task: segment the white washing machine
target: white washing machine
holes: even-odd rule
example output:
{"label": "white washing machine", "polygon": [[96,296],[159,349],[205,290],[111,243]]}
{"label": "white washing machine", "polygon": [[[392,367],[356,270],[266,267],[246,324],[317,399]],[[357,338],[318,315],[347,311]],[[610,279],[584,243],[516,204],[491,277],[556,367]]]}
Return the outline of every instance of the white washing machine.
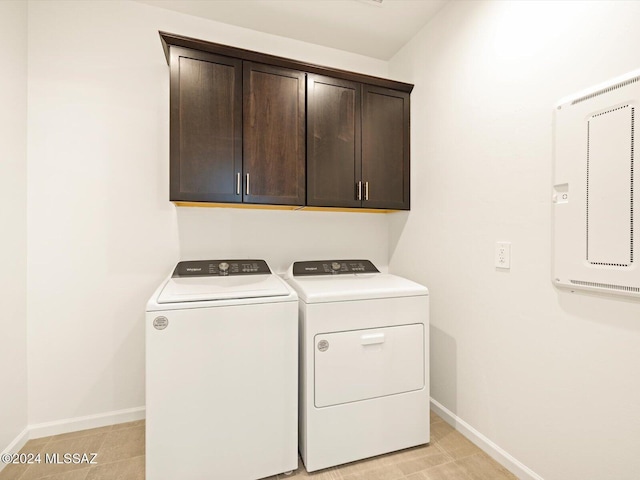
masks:
{"label": "white washing machine", "polygon": [[146,321],[146,478],[150,480],[201,479],[253,480],[297,469],[298,323],[298,301],[296,293],[261,260],[181,261],[171,276],[160,285],[147,304]]}
{"label": "white washing machine", "polygon": [[301,455],[308,472],[430,442],[429,395],[429,301],[427,288],[404,278],[380,272],[369,260],[332,260],[323,261],[295,262],[288,271],[287,280],[298,293],[300,326],[299,337],[300,358],[299,445]]}

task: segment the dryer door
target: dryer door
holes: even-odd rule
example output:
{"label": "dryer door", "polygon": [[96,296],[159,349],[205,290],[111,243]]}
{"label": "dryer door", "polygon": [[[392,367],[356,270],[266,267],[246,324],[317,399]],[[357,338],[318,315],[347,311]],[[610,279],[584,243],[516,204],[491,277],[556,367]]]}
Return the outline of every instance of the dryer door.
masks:
{"label": "dryer door", "polygon": [[391,327],[359,330],[315,335],[315,407],[324,407],[413,391],[422,389],[425,384],[425,366],[424,324],[414,324]]}

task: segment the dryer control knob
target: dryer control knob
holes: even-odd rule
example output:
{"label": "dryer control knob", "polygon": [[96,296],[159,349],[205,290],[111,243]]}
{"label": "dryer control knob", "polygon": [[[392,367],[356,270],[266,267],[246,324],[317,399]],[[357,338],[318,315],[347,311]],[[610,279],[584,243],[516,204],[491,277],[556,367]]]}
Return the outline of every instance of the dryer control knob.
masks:
{"label": "dryer control knob", "polygon": [[338,271],[342,268],[341,267],[340,263],[336,262],[332,262],[331,267],[333,271]]}
{"label": "dryer control knob", "polygon": [[218,267],[219,271],[223,274],[225,274],[228,272],[229,268],[229,264],[225,262],[223,262],[218,265]]}

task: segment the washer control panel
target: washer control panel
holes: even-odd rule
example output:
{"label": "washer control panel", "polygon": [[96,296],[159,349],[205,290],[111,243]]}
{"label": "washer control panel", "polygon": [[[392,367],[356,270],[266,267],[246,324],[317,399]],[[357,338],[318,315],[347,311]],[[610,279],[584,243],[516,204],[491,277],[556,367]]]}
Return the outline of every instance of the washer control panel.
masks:
{"label": "washer control panel", "polygon": [[241,275],[270,274],[271,272],[267,264],[264,260],[207,260],[203,261],[184,261],[178,263],[171,277],[187,277],[210,276],[232,276]]}
{"label": "washer control panel", "polygon": [[326,275],[365,273],[380,273],[370,260],[325,260],[323,261],[314,261],[294,262],[293,267],[293,276]]}

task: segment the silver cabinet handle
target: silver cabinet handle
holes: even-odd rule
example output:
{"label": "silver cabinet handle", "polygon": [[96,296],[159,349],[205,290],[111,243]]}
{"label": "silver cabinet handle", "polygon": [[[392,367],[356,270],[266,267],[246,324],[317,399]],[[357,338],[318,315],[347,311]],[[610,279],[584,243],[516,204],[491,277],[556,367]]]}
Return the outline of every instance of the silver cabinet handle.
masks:
{"label": "silver cabinet handle", "polygon": [[357,200],[362,200],[362,182],[360,181],[358,181],[357,188]]}
{"label": "silver cabinet handle", "polygon": [[250,193],[250,180],[249,173],[247,173],[246,176],[246,195],[249,195]]}
{"label": "silver cabinet handle", "polygon": [[240,195],[240,178],[241,174],[239,173],[237,173],[236,176],[236,194],[239,195]]}
{"label": "silver cabinet handle", "polygon": [[365,200],[369,200],[369,181],[365,182]]}

